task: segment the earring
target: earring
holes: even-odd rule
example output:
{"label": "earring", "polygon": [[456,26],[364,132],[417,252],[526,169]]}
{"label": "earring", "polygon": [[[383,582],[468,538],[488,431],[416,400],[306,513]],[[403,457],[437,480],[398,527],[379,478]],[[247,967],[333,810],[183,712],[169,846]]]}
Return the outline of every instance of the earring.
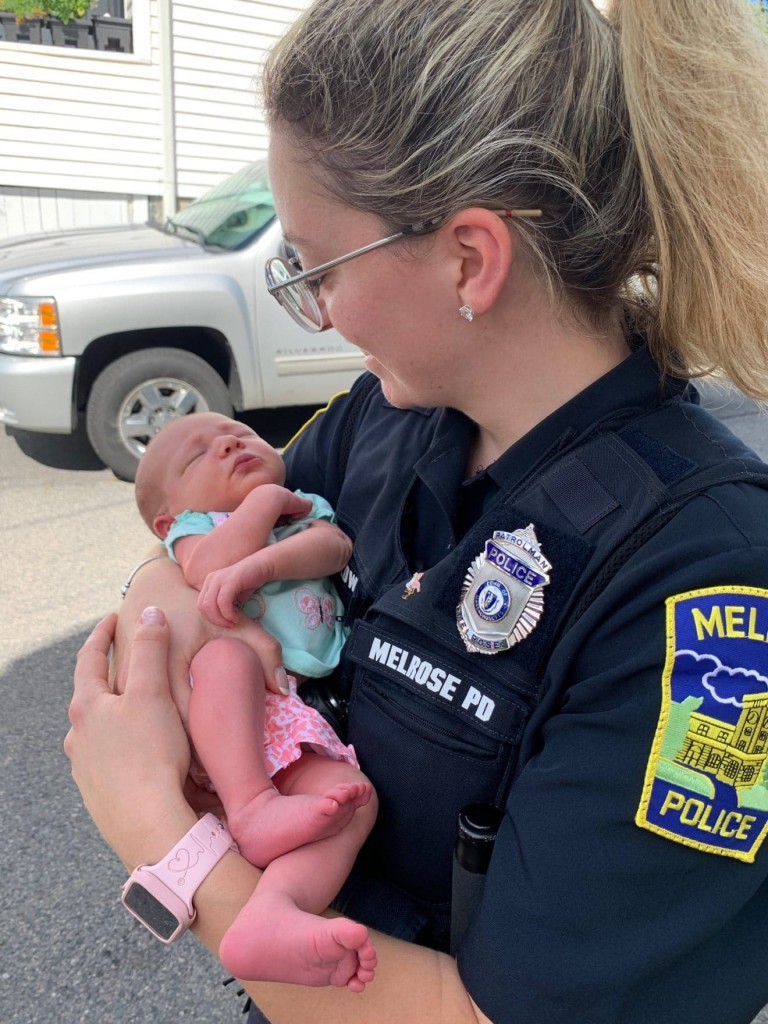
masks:
{"label": "earring", "polygon": [[471,306],[467,305],[462,305],[459,309],[459,314],[465,319],[469,322],[472,322],[474,318],[474,312]]}

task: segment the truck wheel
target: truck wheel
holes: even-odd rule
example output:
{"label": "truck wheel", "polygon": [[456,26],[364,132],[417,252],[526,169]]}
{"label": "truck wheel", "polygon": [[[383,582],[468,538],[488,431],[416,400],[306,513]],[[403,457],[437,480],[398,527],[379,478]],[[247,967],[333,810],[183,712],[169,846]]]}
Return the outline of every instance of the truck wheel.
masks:
{"label": "truck wheel", "polygon": [[232,416],[233,408],[225,382],[203,359],[185,351],[172,348],[157,348],[130,353],[111,363],[94,381],[87,403],[86,426],[89,440],[96,453],[120,480],[133,481],[139,461],[152,437],[169,421],[190,413],[210,411]]}

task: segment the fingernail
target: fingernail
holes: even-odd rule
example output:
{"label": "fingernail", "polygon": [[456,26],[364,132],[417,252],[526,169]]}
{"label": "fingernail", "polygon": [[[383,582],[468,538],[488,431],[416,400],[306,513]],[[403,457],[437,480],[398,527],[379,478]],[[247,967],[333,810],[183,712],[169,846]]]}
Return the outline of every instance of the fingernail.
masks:
{"label": "fingernail", "polygon": [[288,677],[286,670],[282,667],[276,669],[274,675],[275,681],[281,694],[286,695],[290,695],[290,689]]}
{"label": "fingernail", "polygon": [[140,618],[140,623],[148,625],[163,625],[165,622],[165,617],[161,609],[154,607],[149,607],[144,609]]}

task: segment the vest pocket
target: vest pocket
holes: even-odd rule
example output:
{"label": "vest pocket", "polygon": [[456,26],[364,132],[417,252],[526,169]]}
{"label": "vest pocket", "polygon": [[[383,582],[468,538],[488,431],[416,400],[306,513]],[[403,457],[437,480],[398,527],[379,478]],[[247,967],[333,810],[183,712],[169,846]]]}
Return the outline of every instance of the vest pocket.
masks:
{"label": "vest pocket", "polygon": [[357,622],[345,652],[354,666],[348,737],[378,793],[380,808],[378,820],[363,854],[363,865],[426,904],[443,903],[450,899],[452,858],[458,811],[469,802],[495,803],[500,802],[529,709],[516,693],[504,693],[498,682],[482,676],[482,664],[468,666],[432,639],[397,623],[394,631],[382,616],[374,622]]}

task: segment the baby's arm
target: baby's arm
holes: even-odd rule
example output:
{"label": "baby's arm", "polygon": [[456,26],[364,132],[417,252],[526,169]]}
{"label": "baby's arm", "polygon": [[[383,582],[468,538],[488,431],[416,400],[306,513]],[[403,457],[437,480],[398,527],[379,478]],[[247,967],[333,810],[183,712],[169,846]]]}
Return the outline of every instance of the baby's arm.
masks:
{"label": "baby's arm", "polygon": [[185,582],[179,566],[163,555],[162,548],[158,547],[147,553],[153,560],[143,566],[133,579],[121,605],[111,663],[111,678],[118,693],[122,692],[128,672],[128,663],[134,629],[143,609],[154,604],[161,607],[170,626],[170,646],[168,664],[173,698],[184,723],[188,727],[189,683],[189,666],[195,654],[209,641],[223,635],[240,637],[257,652],[265,670],[269,675],[268,686],[276,691],[284,684],[285,676],[279,643],[266,632],[260,624],[241,614],[237,628],[228,627],[225,634],[198,613],[196,605],[199,594]]}
{"label": "baby's arm", "polygon": [[324,520],[314,520],[303,530],[257,551],[233,565],[209,574],[200,590],[198,608],[209,621],[219,626],[232,626],[238,621],[236,603],[272,580],[319,579],[341,571],[348,562],[352,552],[352,541],[336,526]]}
{"label": "baby's arm", "polygon": [[199,590],[210,572],[230,566],[264,547],[276,523],[283,517],[301,517],[308,514],[312,506],[311,502],[276,484],[264,484],[251,492],[225,522],[210,533],[200,536],[182,537],[174,543],[174,556],[181,566],[187,583]]}

